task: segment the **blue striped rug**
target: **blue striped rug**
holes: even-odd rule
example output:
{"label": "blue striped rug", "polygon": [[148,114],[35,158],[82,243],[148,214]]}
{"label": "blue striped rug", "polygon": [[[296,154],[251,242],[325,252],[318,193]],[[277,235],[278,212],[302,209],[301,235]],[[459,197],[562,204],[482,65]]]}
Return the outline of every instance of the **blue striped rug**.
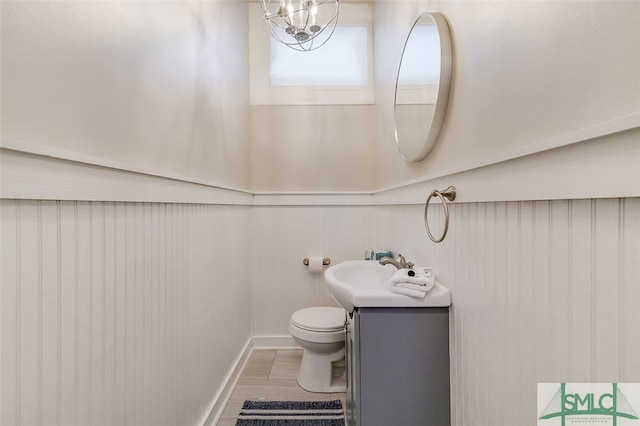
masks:
{"label": "blue striped rug", "polygon": [[251,401],[247,400],[244,403],[235,426],[344,426],[345,422],[343,408],[340,400],[326,401]]}

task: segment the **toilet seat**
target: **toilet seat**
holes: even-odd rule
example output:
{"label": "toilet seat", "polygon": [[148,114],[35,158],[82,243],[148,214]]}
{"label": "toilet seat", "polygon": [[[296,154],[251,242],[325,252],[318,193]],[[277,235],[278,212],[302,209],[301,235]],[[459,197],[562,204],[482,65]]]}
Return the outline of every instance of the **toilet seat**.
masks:
{"label": "toilet seat", "polygon": [[295,311],[291,317],[291,323],[295,326],[306,331],[317,332],[332,332],[344,330],[345,325],[345,309],[334,307],[311,307]]}

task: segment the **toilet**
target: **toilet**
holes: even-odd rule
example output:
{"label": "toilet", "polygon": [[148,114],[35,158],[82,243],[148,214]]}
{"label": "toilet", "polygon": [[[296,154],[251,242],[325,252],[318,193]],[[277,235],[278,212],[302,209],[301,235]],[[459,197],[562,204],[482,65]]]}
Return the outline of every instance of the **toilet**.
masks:
{"label": "toilet", "polygon": [[307,391],[325,393],[346,391],[344,368],[345,344],[345,326],[346,312],[343,308],[331,307],[312,307],[299,310],[292,314],[289,329],[291,335],[294,339],[304,350],[303,356],[297,380],[299,385]]}

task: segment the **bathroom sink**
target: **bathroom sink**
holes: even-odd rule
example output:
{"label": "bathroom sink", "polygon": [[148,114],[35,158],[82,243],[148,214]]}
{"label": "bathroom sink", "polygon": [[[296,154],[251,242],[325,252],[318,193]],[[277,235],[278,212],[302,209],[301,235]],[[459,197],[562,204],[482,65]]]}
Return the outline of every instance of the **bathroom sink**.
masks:
{"label": "bathroom sink", "polygon": [[330,292],[337,302],[349,312],[353,311],[355,307],[445,307],[451,305],[450,293],[448,289],[437,281],[435,286],[421,299],[411,297],[391,292],[389,282],[391,277],[397,269],[392,265],[381,265],[375,261],[346,261],[332,266],[327,269],[324,276]]}

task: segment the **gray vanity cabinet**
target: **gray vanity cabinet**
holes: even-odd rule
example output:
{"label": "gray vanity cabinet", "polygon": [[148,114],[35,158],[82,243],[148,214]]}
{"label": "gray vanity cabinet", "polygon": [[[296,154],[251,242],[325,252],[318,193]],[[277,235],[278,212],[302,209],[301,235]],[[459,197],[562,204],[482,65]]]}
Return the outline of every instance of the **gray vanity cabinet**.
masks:
{"label": "gray vanity cabinet", "polygon": [[449,326],[448,307],[432,308],[355,308],[347,328],[347,426],[450,426]]}

